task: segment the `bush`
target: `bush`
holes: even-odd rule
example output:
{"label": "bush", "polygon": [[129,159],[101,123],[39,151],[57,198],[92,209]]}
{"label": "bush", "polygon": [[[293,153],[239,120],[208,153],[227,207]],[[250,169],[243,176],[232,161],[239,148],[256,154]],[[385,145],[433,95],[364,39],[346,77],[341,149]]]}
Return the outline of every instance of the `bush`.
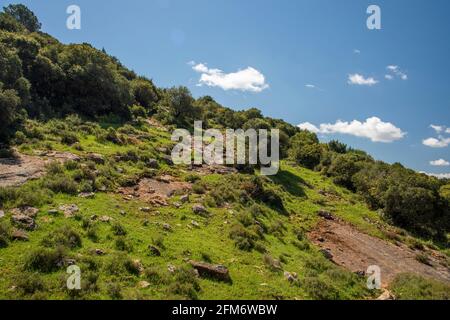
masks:
{"label": "bush", "polygon": [[201,289],[196,276],[195,272],[191,269],[184,267],[175,270],[174,283],[170,285],[168,289],[169,293],[188,298],[194,300],[198,299],[198,293]]}
{"label": "bush", "polygon": [[231,228],[230,233],[230,238],[234,240],[235,242],[236,247],[242,250],[246,251],[250,251],[255,247],[255,243],[258,238],[258,236],[254,233],[245,228],[242,224],[236,224]]}
{"label": "bush", "polygon": [[127,241],[125,237],[120,237],[115,240],[115,248],[120,251],[132,252],[133,251],[133,247],[131,243],[128,241]]}
{"label": "bush", "polygon": [[334,300],[339,299],[339,292],[333,286],[328,284],[324,281],[318,278],[314,277],[306,277],[303,281],[303,287],[305,291],[312,299],[319,300]]}
{"label": "bush", "polygon": [[0,248],[4,248],[8,246],[9,240],[9,236],[10,234],[8,226],[5,225],[7,224],[1,223],[0,224]]}
{"label": "bush", "polygon": [[71,249],[78,248],[82,246],[82,239],[78,232],[77,232],[68,226],[64,226],[51,232],[42,240],[42,244],[47,247],[53,247],[62,246]]}
{"label": "bush", "polygon": [[120,284],[116,283],[109,283],[107,286],[107,292],[110,297],[115,300],[118,300],[123,298],[121,291],[121,287]]}
{"label": "bush", "polygon": [[56,174],[58,175],[47,176],[43,182],[44,187],[49,189],[56,193],[63,193],[67,194],[74,195],[78,193],[78,186],[76,182],[72,180],[69,176],[62,174]]}
{"label": "bush", "polygon": [[124,226],[118,223],[114,223],[111,227],[111,229],[114,235],[117,236],[124,236],[128,233],[127,232]]}
{"label": "bush", "polygon": [[61,143],[68,145],[70,145],[69,146],[79,142],[79,140],[76,134],[72,132],[64,131],[60,133],[61,135]]}
{"label": "bush", "polygon": [[26,270],[34,271],[38,271],[46,273],[52,272],[57,270],[64,266],[64,262],[66,254],[64,248],[60,247],[54,249],[40,248],[33,251],[26,257],[24,266]]}
{"label": "bush", "polygon": [[45,288],[45,284],[42,278],[37,274],[26,273],[22,273],[17,279],[15,282],[15,286],[16,286],[18,291],[23,295],[32,295],[39,291],[43,291]]}
{"label": "bush", "polygon": [[164,285],[169,283],[169,280],[167,276],[158,269],[160,268],[154,267],[150,267],[145,269],[144,274],[145,278],[151,283],[155,285]]}
{"label": "bush", "polygon": [[450,286],[447,285],[434,280],[424,278],[417,275],[409,274],[399,274],[393,281],[390,286],[391,291],[398,300],[450,300]]}

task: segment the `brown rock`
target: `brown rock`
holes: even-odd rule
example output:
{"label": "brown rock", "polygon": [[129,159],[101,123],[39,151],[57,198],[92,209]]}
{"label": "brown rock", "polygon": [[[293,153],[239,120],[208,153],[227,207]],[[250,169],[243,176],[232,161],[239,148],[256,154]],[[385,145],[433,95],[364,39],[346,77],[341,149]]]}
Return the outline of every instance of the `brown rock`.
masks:
{"label": "brown rock", "polygon": [[321,217],[327,220],[334,220],[334,219],[333,215],[329,212],[324,210],[319,210],[317,214]]}
{"label": "brown rock", "polygon": [[12,233],[11,235],[11,239],[13,240],[24,241],[28,241],[29,239],[28,234],[23,230],[19,229],[15,229]]}
{"label": "brown rock", "polygon": [[97,164],[104,164],[105,162],[104,158],[101,154],[91,153],[89,154],[88,154],[86,158],[96,163]]}
{"label": "brown rock", "polygon": [[189,262],[198,272],[201,277],[209,277],[214,278],[221,281],[225,281],[227,282],[231,281],[228,268],[222,265],[215,265],[207,263],[190,260]]}
{"label": "brown rock", "polygon": [[70,218],[74,216],[79,210],[78,206],[74,204],[69,204],[71,205],[62,205],[58,208],[65,214],[63,215],[67,218]]}
{"label": "brown rock", "polygon": [[19,227],[19,228],[31,231],[35,229],[36,227],[35,220],[31,217],[27,215],[21,214],[16,214],[12,216],[11,219],[12,224],[13,224]]}
{"label": "brown rock", "polygon": [[208,214],[208,212],[204,206],[199,204],[197,204],[193,206],[193,209],[192,207],[194,213],[202,216],[207,216]]}

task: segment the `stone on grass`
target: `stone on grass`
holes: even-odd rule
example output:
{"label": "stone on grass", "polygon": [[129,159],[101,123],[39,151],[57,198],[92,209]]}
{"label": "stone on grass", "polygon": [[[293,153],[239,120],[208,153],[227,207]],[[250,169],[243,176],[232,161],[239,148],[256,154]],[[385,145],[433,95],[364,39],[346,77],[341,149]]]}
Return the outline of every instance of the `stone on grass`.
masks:
{"label": "stone on grass", "polygon": [[213,278],[217,280],[228,282],[231,281],[228,268],[222,265],[215,265],[203,262],[199,262],[191,260],[189,262],[193,267],[193,268],[197,270],[200,277]]}

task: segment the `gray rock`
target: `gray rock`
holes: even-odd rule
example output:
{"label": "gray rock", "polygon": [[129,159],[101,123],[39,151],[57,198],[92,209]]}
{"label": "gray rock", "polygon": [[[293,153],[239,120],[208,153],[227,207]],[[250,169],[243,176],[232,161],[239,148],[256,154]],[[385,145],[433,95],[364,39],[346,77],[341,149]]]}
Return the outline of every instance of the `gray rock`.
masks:
{"label": "gray rock", "polygon": [[15,229],[12,233],[11,235],[11,239],[13,240],[22,241],[28,241],[29,239],[28,234],[23,230],[19,229]]}
{"label": "gray rock", "polygon": [[147,207],[142,207],[138,209],[141,211],[147,213],[151,212],[151,208]]}
{"label": "gray rock", "polygon": [[207,263],[190,260],[189,262],[193,267],[193,268],[197,270],[199,274],[199,276],[203,277],[214,278],[221,281],[225,281],[227,282],[231,281],[228,268],[222,265],[215,265]]}
{"label": "gray rock", "polygon": [[3,218],[5,215],[4,211],[0,210],[0,218]]}
{"label": "gray rock", "polygon": [[105,162],[104,158],[101,154],[91,153],[89,154],[88,154],[86,158],[89,160],[90,160],[97,164],[104,164]]}
{"label": "gray rock", "polygon": [[324,210],[319,210],[317,214],[321,217],[327,220],[334,220],[334,219],[333,215],[329,212]]}
{"label": "gray rock", "polygon": [[160,251],[157,247],[153,245],[149,245],[148,247],[149,251],[150,254],[154,256],[161,256],[161,252]]}
{"label": "gray rock", "polygon": [[16,214],[11,217],[11,221],[13,225],[15,225],[20,228],[23,229],[31,231],[36,229],[36,227],[35,220],[31,217],[27,215],[23,214]]}
{"label": "gray rock", "polygon": [[292,273],[290,272],[285,271],[284,274],[284,275],[286,279],[287,280],[291,283],[293,283],[297,281],[298,277],[297,273],[293,272]]}
{"label": "gray rock", "polygon": [[157,160],[155,159],[149,159],[147,163],[147,164],[150,168],[157,169],[159,166],[159,164]]}
{"label": "gray rock", "polygon": [[193,220],[191,221],[191,225],[197,228],[200,228],[200,225],[197,221]]}
{"label": "gray rock", "polygon": [[333,255],[332,254],[329,250],[325,249],[321,249],[320,252],[323,254],[326,259],[331,260],[333,259]]}
{"label": "gray rock", "polygon": [[95,193],[91,192],[82,192],[84,193],[80,193],[78,196],[78,197],[88,199],[93,199],[95,197]]}
{"label": "gray rock", "polygon": [[74,216],[79,210],[78,206],[74,204],[70,204],[68,205],[62,205],[58,208],[65,214],[63,215],[67,218],[70,218]]}
{"label": "gray rock", "polygon": [[189,202],[189,195],[187,194],[180,197],[180,199],[181,203],[185,203]]}
{"label": "gray rock", "polygon": [[49,211],[48,209],[48,214],[52,215],[56,215],[60,212],[56,209],[50,209]]}
{"label": "gray rock", "polygon": [[11,210],[11,213],[14,215],[22,214],[28,216],[32,218],[36,218],[38,211],[39,213],[39,209],[26,206],[28,207],[15,208]]}
{"label": "gray rock", "polygon": [[165,163],[166,161],[166,164],[171,165],[173,165],[174,164],[171,156],[169,155],[162,155],[161,158]]}
{"label": "gray rock", "polygon": [[166,223],[163,224],[163,229],[167,231],[172,231],[172,228],[170,224]]}
{"label": "gray rock", "polygon": [[208,214],[208,212],[204,206],[199,204],[197,204],[193,206],[193,209],[192,207],[194,213],[202,216],[207,216]]}

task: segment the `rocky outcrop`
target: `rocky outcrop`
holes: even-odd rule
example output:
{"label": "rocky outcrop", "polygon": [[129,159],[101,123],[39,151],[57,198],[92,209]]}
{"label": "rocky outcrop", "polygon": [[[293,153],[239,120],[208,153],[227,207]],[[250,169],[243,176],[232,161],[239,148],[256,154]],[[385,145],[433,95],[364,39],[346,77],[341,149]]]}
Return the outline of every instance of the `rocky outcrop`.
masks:
{"label": "rocky outcrop", "polygon": [[189,262],[197,271],[201,277],[213,278],[221,281],[230,282],[231,280],[228,268],[222,265],[215,265],[207,263],[190,260]]}

